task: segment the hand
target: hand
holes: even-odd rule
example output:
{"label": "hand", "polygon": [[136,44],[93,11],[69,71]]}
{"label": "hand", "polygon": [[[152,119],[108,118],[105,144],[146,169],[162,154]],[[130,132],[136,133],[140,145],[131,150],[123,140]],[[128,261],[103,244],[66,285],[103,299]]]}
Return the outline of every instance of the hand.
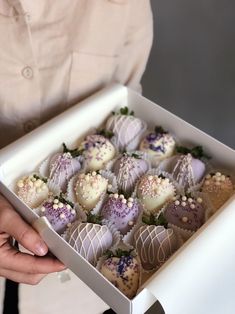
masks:
{"label": "hand", "polygon": [[[54,258],[45,257],[48,251],[48,249],[46,245],[35,230],[23,220],[20,216],[12,207],[4,197],[0,194],[0,276],[7,278],[16,282],[24,283],[34,285],[38,284],[44,276],[49,273],[61,271],[66,267],[60,262]],[[15,238],[23,247],[35,254],[34,256],[30,254],[20,252],[11,245],[11,237]]]}

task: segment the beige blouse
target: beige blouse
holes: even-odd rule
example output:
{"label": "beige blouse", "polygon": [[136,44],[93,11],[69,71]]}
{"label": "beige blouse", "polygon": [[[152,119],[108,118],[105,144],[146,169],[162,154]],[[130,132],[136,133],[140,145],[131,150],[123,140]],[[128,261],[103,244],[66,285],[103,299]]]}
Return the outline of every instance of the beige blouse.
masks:
{"label": "beige blouse", "polygon": [[113,81],[125,84],[136,90],[140,90],[140,80],[145,68],[152,42],[153,35],[152,14],[149,0],[20,0],[0,0],[0,142],[1,147],[30,131],[40,124]]}

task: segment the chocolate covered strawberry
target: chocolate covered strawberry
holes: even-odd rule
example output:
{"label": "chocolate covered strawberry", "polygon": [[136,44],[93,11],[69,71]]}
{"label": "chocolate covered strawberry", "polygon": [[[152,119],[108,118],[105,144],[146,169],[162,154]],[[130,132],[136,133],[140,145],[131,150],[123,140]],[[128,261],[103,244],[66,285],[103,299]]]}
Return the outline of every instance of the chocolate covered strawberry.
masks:
{"label": "chocolate covered strawberry", "polygon": [[140,212],[140,208],[138,202],[132,198],[125,199],[124,195],[115,193],[116,194],[111,194],[110,193],[109,198],[102,208],[101,213],[102,217],[107,220],[111,222],[115,227],[118,230],[124,235],[125,234],[129,231],[136,222],[138,218]]}
{"label": "chocolate covered strawberry", "polygon": [[[140,227],[136,232],[134,236],[134,240],[136,249],[142,263],[142,267],[146,270],[152,270],[160,267],[173,253],[177,248],[177,241],[176,236],[173,230],[167,227],[166,221],[162,220],[162,216],[160,216],[161,221],[152,215],[144,219],[147,224]],[[164,225],[159,225],[161,223]]]}
{"label": "chocolate covered strawberry", "polygon": [[110,253],[106,260],[103,262],[100,270],[103,275],[113,284],[124,294],[129,298],[133,298],[136,294],[137,290],[139,286],[140,274],[140,266],[138,262],[137,258],[133,257],[130,252],[118,249],[115,253],[110,252]]}
{"label": "chocolate covered strawberry", "polygon": [[80,254],[93,265],[96,265],[98,259],[105,251],[111,247],[113,239],[112,234],[109,229],[106,225],[101,225],[100,217],[96,217],[92,215],[88,215],[88,222],[81,222],[77,221],[73,223],[67,231],[65,237],[68,243]]}
{"label": "chocolate covered strawberry", "polygon": [[[106,127],[106,131],[110,131],[114,134],[114,138],[116,146],[122,151],[134,140],[144,132],[146,128],[146,124],[141,120],[135,117],[134,118],[134,113],[133,111],[129,112],[129,109],[126,107],[120,109],[120,113],[113,113],[113,115],[107,120]],[[137,148],[138,142],[135,148],[134,146],[133,149]]]}
{"label": "chocolate covered strawberry", "polygon": [[141,156],[136,153],[129,154],[125,153],[120,157],[118,158],[114,164],[113,168],[113,172],[114,172],[117,178],[117,180],[118,188],[125,193],[129,194],[133,191],[138,179],[148,170],[149,166],[146,160],[144,160]]}

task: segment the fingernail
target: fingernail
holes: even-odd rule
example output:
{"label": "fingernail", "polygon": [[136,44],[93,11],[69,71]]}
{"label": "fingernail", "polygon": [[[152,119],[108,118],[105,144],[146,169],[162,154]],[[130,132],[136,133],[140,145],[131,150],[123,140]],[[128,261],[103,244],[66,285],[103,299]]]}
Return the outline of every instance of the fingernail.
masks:
{"label": "fingernail", "polygon": [[42,242],[38,242],[35,247],[35,252],[37,255],[44,256],[47,252],[48,250],[46,245]]}

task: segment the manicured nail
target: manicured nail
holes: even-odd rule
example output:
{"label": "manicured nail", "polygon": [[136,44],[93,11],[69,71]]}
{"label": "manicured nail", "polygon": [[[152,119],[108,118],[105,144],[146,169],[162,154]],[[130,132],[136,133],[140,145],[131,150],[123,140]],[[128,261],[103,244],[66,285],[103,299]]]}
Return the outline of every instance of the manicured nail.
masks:
{"label": "manicured nail", "polygon": [[35,253],[40,256],[42,256],[46,255],[47,251],[48,251],[47,246],[43,243],[45,242],[40,241],[42,242],[38,242],[35,247]]}

